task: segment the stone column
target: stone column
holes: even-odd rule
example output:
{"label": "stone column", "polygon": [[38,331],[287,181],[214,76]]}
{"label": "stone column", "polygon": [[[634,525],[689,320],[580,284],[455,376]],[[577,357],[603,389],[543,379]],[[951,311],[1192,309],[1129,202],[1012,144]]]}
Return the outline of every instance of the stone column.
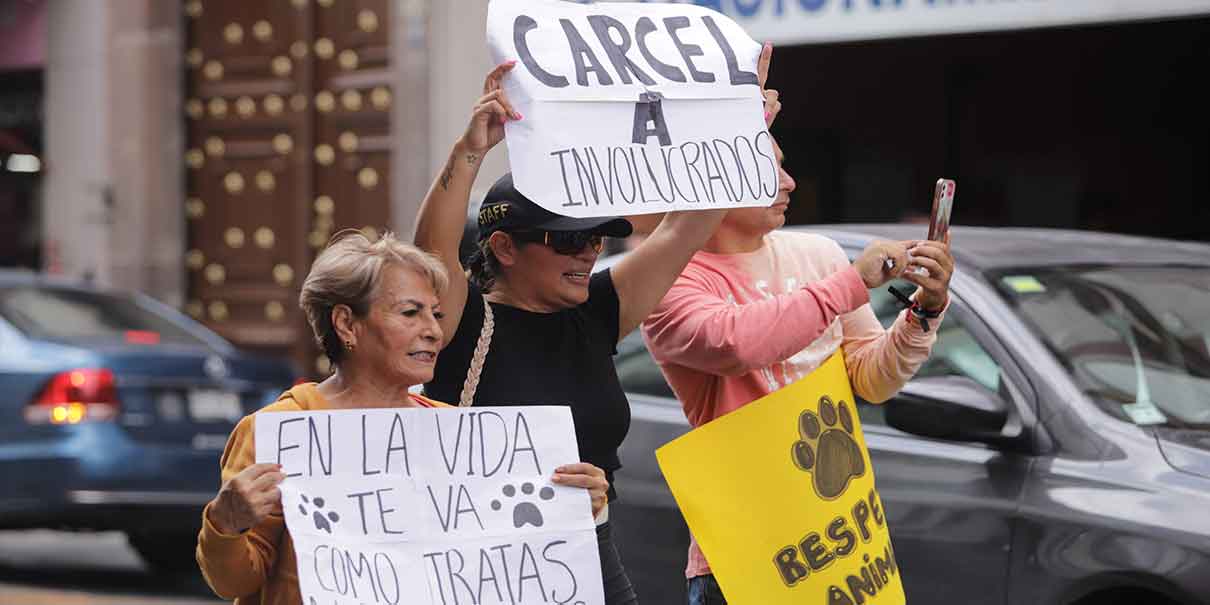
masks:
{"label": "stone column", "polygon": [[[444,165],[453,141],[464,132],[473,102],[481,93],[483,78],[492,66],[485,39],[487,3],[481,0],[450,0],[438,2],[419,0],[399,0],[392,4],[396,13],[392,44],[393,62],[397,75],[395,107],[392,117],[394,138],[393,179],[398,185],[393,193],[393,219],[399,232],[410,235],[419,205],[437,173]],[[488,187],[508,169],[506,145],[501,143],[487,158],[472,193],[470,207],[473,212]]]}
{"label": "stone column", "polygon": [[185,248],[183,160],[183,22],[180,1],[127,0],[106,5],[110,7],[110,107],[111,141],[107,158],[112,176],[113,206],[110,255],[113,285],[124,288],[141,290],[178,309],[183,302],[185,285],[183,254]]}
{"label": "stone column", "polygon": [[48,7],[48,41],[45,113],[47,156],[44,234],[46,267],[72,277],[90,278],[102,286],[144,291],[169,304],[179,307],[184,293],[183,249],[184,243],[182,160],[181,6],[178,0],[132,0],[114,3],[50,0]]}
{"label": "stone column", "polygon": [[78,2],[71,0],[50,0],[47,9],[48,26],[44,116],[46,148],[43,224],[44,262],[47,270],[78,278],[90,278],[103,285],[111,282],[109,251],[112,199],[108,155],[110,150],[108,32],[108,3]]}
{"label": "stone column", "polygon": [[394,72],[391,129],[392,136],[391,181],[392,229],[406,241],[411,241],[415,218],[432,178],[429,169],[432,154],[429,148],[430,66],[429,58],[430,36],[430,3],[423,0],[399,0],[391,3],[391,66]]}

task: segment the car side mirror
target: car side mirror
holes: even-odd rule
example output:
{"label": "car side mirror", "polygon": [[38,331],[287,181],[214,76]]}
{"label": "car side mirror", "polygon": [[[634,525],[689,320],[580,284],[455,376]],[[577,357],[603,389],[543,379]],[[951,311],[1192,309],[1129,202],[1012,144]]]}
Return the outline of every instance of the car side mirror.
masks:
{"label": "car side mirror", "polygon": [[897,395],[886,404],[886,420],[889,425],[899,430],[913,434],[940,439],[993,443],[1005,441],[1004,429],[1009,420],[1009,408],[1002,397],[966,376],[919,377],[909,382]]}

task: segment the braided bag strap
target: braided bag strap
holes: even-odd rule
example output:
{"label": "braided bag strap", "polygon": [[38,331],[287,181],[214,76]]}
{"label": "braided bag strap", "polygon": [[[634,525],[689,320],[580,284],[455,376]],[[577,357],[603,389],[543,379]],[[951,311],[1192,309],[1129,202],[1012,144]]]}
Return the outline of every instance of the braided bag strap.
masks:
{"label": "braided bag strap", "polygon": [[470,407],[474,398],[491,341],[494,330],[494,314],[490,304],[484,296],[484,321],[462,390],[459,402],[460,407]]}

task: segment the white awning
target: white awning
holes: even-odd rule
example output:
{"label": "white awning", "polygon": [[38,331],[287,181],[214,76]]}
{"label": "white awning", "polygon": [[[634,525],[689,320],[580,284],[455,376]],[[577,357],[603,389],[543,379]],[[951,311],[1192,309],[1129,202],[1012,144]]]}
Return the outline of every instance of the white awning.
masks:
{"label": "white awning", "polygon": [[694,3],[719,10],[734,19],[758,41],[771,41],[777,44],[802,44],[1004,30],[1170,18],[1195,15],[1210,15],[1210,0],[641,0],[661,2]]}

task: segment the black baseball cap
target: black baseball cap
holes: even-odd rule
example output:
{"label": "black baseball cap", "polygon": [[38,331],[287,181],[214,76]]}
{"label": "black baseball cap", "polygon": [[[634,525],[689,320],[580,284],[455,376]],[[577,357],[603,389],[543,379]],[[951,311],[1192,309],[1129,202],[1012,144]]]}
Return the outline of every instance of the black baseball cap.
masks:
{"label": "black baseball cap", "polygon": [[478,238],[481,242],[496,231],[586,231],[611,237],[628,237],[634,228],[627,219],[616,217],[603,217],[581,218],[558,215],[543,208],[520,193],[514,186],[512,174],[507,173],[495,182],[485,196],[478,214]]}

